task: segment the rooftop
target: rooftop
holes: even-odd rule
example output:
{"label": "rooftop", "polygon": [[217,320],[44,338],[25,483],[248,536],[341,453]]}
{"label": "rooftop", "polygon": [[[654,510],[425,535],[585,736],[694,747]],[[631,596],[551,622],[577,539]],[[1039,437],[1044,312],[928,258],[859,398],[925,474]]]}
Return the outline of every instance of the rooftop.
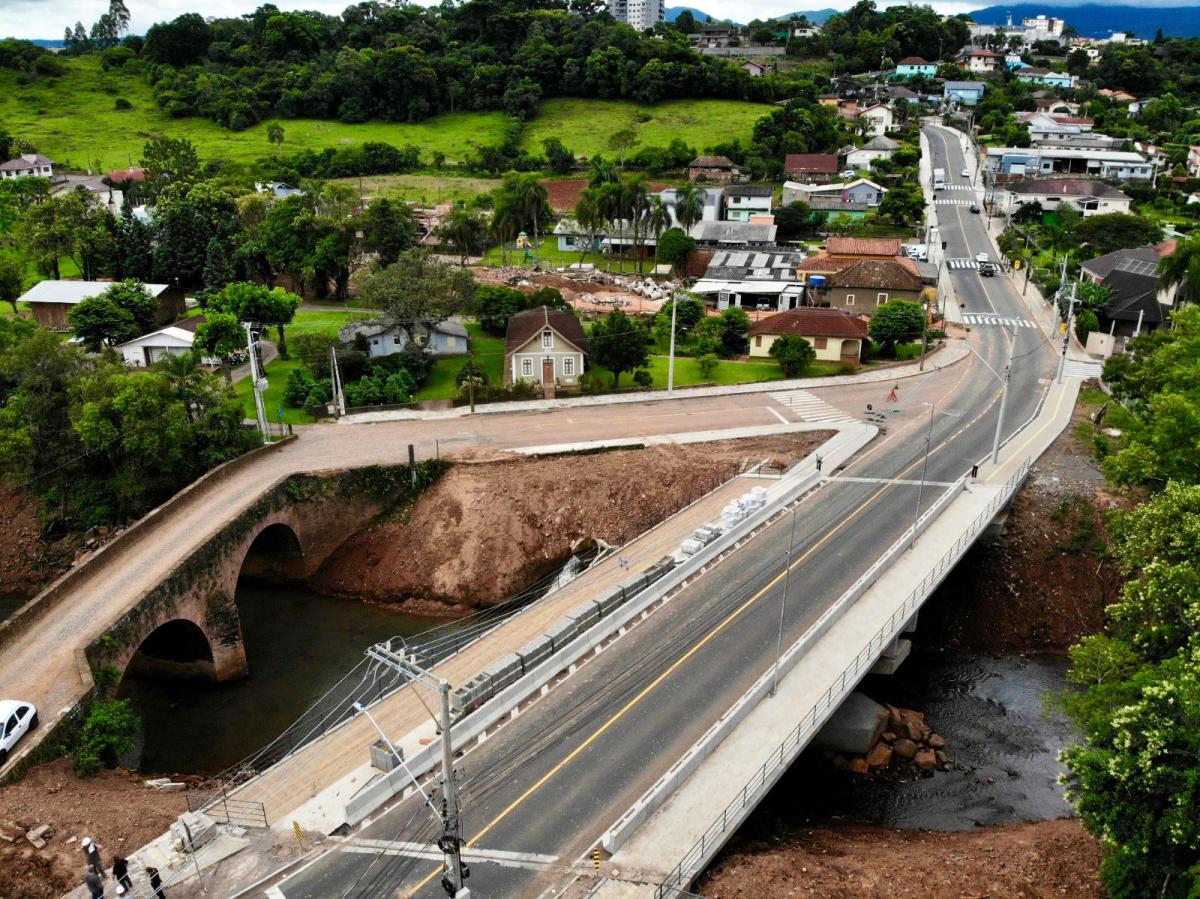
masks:
{"label": "rooftop", "polygon": [[704,279],[727,280],[793,281],[795,268],[803,258],[803,254],[789,251],[775,252],[759,252],[751,251],[719,250],[712,257],[705,272]]}
{"label": "rooftop", "polygon": [[[100,295],[117,282],[107,281],[44,280],[34,285],[19,299],[24,302],[35,303],[77,304],[89,298]],[[158,296],[170,287],[166,284],[143,284],[151,296]]]}
{"label": "rooftop", "polygon": [[0,164],[0,171],[9,171],[25,169],[31,166],[38,166],[53,165],[53,161],[46,157],[38,153],[24,154]]}
{"label": "rooftop", "polygon": [[946,81],[944,84],[944,90],[973,90],[981,92],[985,91],[985,84],[977,81]]}
{"label": "rooftop", "polygon": [[715,155],[702,155],[694,159],[688,167],[716,168],[732,168],[736,165],[732,160],[725,156]]}
{"label": "rooftop", "polygon": [[701,242],[735,244],[758,244],[774,242],[777,229],[775,224],[770,224],[730,221],[708,221],[698,223],[692,228],[690,234],[696,240]]}
{"label": "rooftop", "polygon": [[826,242],[826,251],[832,255],[896,257],[901,253],[901,240],[892,238],[829,237]]}
{"label": "rooftop", "polygon": [[898,65],[912,66],[921,65],[932,65],[934,64],[918,56],[911,56],[903,58],[899,61]]}
{"label": "rooftop", "polygon": [[534,336],[547,327],[551,329],[580,349],[586,352],[587,340],[582,325],[577,317],[569,310],[542,306],[516,313],[510,318],[506,334],[506,353],[511,353],[525,344]]}
{"label": "rooftop", "polygon": [[816,173],[833,174],[838,171],[838,162],[836,154],[788,154],[785,158],[784,171],[789,174],[804,173]]}
{"label": "rooftop", "polygon": [[769,185],[732,185],[725,189],[726,196],[761,197],[768,197],[773,196],[774,190],[773,186]]}
{"label": "rooftop", "polygon": [[1053,178],[1041,180],[1020,182],[1007,185],[1006,189],[1012,193],[1028,195],[1054,195],[1111,199],[1131,199],[1127,194],[1103,182],[1088,179]]}
{"label": "rooftop", "polygon": [[750,330],[749,335],[794,335],[820,337],[841,337],[865,339],[868,335],[867,324],[860,319],[840,310],[823,308],[799,308],[768,316],[755,323]]}
{"label": "rooftop", "polygon": [[918,291],[924,286],[921,277],[895,259],[861,259],[831,275],[828,280],[829,286],[886,290],[899,290]]}

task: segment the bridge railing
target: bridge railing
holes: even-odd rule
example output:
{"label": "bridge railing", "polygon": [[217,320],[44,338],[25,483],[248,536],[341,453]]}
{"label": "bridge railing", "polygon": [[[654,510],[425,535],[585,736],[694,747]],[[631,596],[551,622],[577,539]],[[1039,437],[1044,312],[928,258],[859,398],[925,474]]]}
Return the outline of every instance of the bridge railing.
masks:
{"label": "bridge railing", "polygon": [[267,828],[268,822],[263,802],[230,797],[224,787],[214,791],[192,790],[186,792],[188,811],[202,812],[217,822],[249,827]]}
{"label": "bridge railing", "polygon": [[[924,602],[928,594],[954,566],[996,514],[1009,500],[1027,474],[1030,464],[1029,459],[976,517],[873,636],[869,642],[841,672],[834,682],[743,786],[741,790],[686,853],[678,864],[656,889],[656,899],[669,899],[684,889],[707,862],[710,856],[727,841],[733,828],[737,827],[799,753],[875,662],[884,648],[888,646]],[[807,639],[807,632],[793,648]],[[907,541],[912,533],[906,533],[902,540]]]}

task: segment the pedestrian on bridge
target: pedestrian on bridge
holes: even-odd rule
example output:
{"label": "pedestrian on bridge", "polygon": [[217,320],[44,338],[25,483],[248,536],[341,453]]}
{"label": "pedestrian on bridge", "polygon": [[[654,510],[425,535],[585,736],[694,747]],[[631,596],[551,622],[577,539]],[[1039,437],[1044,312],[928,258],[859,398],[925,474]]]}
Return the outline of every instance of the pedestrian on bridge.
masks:
{"label": "pedestrian on bridge", "polygon": [[147,866],[146,871],[150,882],[150,886],[153,891],[154,899],[166,899],[162,886],[162,880],[157,867]]}
{"label": "pedestrian on bridge", "polygon": [[88,868],[103,882],[105,875],[104,868],[99,850],[95,843],[88,837],[84,837],[81,843],[81,846],[84,853]]}
{"label": "pedestrian on bridge", "polygon": [[102,879],[90,868],[85,868],[83,872],[83,882],[88,887],[90,894],[90,899],[103,899],[104,893],[104,888]]}
{"label": "pedestrian on bridge", "polygon": [[128,862],[124,857],[118,856],[114,858],[112,866],[112,873],[120,887],[123,887],[126,892],[132,890],[132,882],[128,872]]}

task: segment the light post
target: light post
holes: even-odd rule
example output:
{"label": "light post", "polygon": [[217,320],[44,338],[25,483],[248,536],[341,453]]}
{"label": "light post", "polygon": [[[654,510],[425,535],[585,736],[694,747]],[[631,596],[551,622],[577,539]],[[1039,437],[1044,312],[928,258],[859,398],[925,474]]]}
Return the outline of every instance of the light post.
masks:
{"label": "light post", "polygon": [[975,353],[978,359],[987,369],[1002,385],[1002,392],[999,413],[994,434],[991,458],[992,465],[997,465],[1001,433],[1006,407],[1012,365],[1015,353],[1015,346],[1017,333],[1015,327],[1009,334],[1010,338],[1009,353],[1003,374],[998,373],[968,342],[967,346],[970,351]]}
{"label": "light post", "polygon": [[782,643],[787,594],[789,584],[791,563],[790,558],[794,541],[794,535],[797,509],[794,505],[791,510],[791,523],[788,542],[785,557],[785,566],[783,592],[781,597],[779,623],[777,635],[777,642],[776,657],[773,669],[770,695],[774,696],[777,689]]}
{"label": "light post", "polygon": [[936,403],[922,402],[922,405],[930,406],[930,416],[926,436],[924,456],[922,464],[918,493],[911,532],[909,551],[914,547],[923,496],[923,492],[931,446],[932,430],[935,416],[939,414],[952,417],[957,417],[958,413],[936,411]]}
{"label": "light post", "polygon": [[668,395],[673,394],[674,378],[675,345],[676,341],[676,323],[678,299],[678,294],[672,294],[672,306],[670,330],[670,341],[668,371],[668,380],[667,391]]}

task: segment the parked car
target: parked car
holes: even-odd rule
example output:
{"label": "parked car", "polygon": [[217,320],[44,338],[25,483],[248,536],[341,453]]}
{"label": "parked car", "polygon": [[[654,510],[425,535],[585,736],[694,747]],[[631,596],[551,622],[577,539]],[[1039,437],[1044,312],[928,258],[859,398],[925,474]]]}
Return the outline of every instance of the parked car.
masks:
{"label": "parked car", "polygon": [[966,178],[970,178],[968,169],[964,167],[960,173],[961,177]]}
{"label": "parked car", "polygon": [[976,214],[980,213],[980,206],[976,203],[971,203],[969,210],[970,213]]}
{"label": "parked car", "polygon": [[840,172],[840,177],[844,179],[853,179],[857,176],[855,170],[849,169]]}
{"label": "parked car", "polygon": [[990,261],[989,255],[985,251],[980,253],[976,254],[975,259],[978,263],[986,263]]}
{"label": "parked car", "polygon": [[9,753],[24,735],[37,727],[38,719],[36,708],[31,703],[14,700],[0,700],[0,766],[7,761]]}

